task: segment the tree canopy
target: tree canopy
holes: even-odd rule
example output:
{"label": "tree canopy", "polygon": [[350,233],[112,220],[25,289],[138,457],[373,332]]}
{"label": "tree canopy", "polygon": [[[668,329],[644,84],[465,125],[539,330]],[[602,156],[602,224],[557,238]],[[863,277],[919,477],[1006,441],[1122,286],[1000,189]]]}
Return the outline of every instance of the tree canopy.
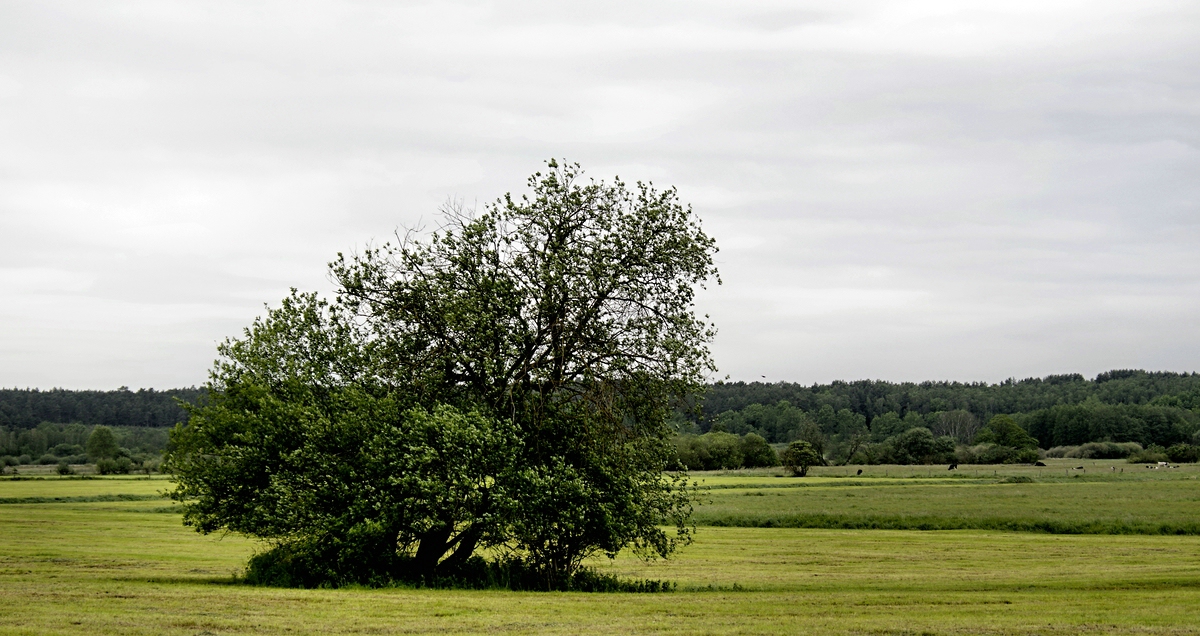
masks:
{"label": "tree canopy", "polygon": [[173,496],[185,503],[185,521],[203,532],[225,529],[273,540],[292,561],[318,564],[329,571],[315,578],[334,583],[455,576],[479,547],[490,546],[527,567],[548,587],[567,585],[586,557],[630,547],[647,558],[667,556],[690,538],[691,489],[684,474],[664,475],[674,453],[668,421],[681,401],[699,392],[714,367],[708,349],[714,328],[693,311],[694,290],[715,277],[715,244],[673,189],[583,180],[579,166],[551,161],[529,179],[530,195],[506,195],[477,214],[449,205],[436,231],[400,234],[396,241],[337,258],[329,267],[337,288],[332,301],[297,291],[222,347],[208,384],[209,403],[192,409],[190,421],[175,430],[167,461],[179,482]]}

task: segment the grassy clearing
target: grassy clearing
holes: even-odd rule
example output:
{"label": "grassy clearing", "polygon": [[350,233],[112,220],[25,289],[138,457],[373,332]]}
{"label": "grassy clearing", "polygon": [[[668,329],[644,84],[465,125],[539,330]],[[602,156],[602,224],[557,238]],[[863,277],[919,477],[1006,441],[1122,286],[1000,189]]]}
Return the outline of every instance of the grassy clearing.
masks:
{"label": "grassy clearing", "polygon": [[[917,468],[914,479],[894,476],[914,469],[906,467],[872,467],[861,476],[852,474],[854,467],[816,468],[814,478],[784,478],[780,472],[696,474],[703,485],[709,488],[696,515],[697,524],[711,526],[935,530],[964,529],[1099,534],[1200,534],[1200,466],[1155,470],[1117,462],[1086,462],[1085,470],[1076,470],[1079,460],[1058,461],[1047,467],[964,467],[957,472]],[[1011,480],[1028,480],[1028,483],[1004,483]]]}
{"label": "grassy clearing", "polygon": [[[201,536],[181,526],[178,514],[140,514],[163,506],[164,501],[149,500],[15,504],[0,506],[0,634],[233,634],[540,633],[768,634],[781,632],[879,634],[962,633],[983,634],[1200,633],[1200,537],[1065,535],[971,531],[929,532],[738,528],[701,528],[696,543],[669,563],[645,564],[628,557],[597,562],[602,571],[631,577],[675,580],[682,590],[671,594],[524,593],[401,589],[291,590],[256,588],[231,583],[256,544],[238,537]],[[0,497],[78,498],[111,495],[153,495],[167,484],[159,480],[116,478],[91,480],[0,481]],[[723,490],[769,509],[777,499],[738,494],[744,485]],[[907,486],[927,495],[937,485],[922,481]],[[774,489],[789,495],[834,487]],[[837,490],[864,493],[865,486]]]}

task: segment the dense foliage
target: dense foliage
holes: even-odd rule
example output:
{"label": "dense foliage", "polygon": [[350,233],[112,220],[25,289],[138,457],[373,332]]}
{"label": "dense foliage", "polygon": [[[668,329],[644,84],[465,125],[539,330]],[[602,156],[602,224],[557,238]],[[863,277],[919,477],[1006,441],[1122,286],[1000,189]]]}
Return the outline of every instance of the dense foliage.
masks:
{"label": "dense foliage", "polygon": [[254,576],[322,584],[377,583],[396,579],[433,583],[480,573],[472,556],[486,546],[505,556],[505,572],[531,572],[546,588],[570,588],[585,558],[630,547],[645,557],[666,557],[690,537],[691,490],[685,474],[665,474],[675,461],[669,419],[683,399],[698,393],[713,366],[706,347],[714,332],[692,309],[693,289],[714,275],[714,244],[671,190],[580,181],[578,167],[549,162],[549,172],[530,177],[531,197],[504,197],[477,216],[449,208],[438,231],[421,237],[415,234],[330,264],[337,296],[331,301],[295,292],[237,339],[224,343],[207,388],[211,400],[174,431],[167,461],[179,484],[173,496],[185,503],[185,520],[202,531],[230,530],[275,541],[274,551],[251,563]]}
{"label": "dense foliage", "polygon": [[678,464],[675,468],[694,470],[709,470],[766,467],[779,466],[779,459],[777,453],[761,436],[751,433],[740,437],[732,434],[718,431],[714,431],[701,435],[679,435],[675,439]]}

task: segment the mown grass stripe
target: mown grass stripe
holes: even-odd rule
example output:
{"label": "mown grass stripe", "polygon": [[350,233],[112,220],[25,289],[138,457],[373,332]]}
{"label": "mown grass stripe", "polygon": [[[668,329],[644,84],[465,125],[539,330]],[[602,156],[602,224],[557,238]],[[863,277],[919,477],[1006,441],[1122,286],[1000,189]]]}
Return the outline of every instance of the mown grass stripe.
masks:
{"label": "mown grass stripe", "polygon": [[108,494],[104,495],[48,497],[0,497],[0,504],[34,504],[67,503],[108,502],[125,501],[140,501],[161,499],[162,495],[152,494]]}
{"label": "mown grass stripe", "polygon": [[887,516],[877,515],[863,516],[820,514],[799,514],[780,516],[724,516],[706,519],[697,519],[697,524],[703,526],[761,528],[800,528],[866,530],[988,530],[1058,534],[1143,535],[1200,535],[1200,523],[1144,523],[1110,520],[1064,521],[1045,519],[984,518],[927,516]]}

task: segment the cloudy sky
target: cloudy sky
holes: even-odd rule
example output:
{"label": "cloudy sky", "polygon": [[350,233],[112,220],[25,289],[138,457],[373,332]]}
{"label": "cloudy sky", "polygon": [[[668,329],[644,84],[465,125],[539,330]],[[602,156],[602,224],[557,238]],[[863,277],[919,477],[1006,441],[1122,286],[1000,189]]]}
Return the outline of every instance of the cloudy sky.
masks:
{"label": "cloudy sky", "polygon": [[813,2],[213,2],[104,3],[0,0],[0,385],[50,388],[173,387],[203,383],[218,341],[242,328],[291,287],[329,291],[324,265],[336,254],[431,218],[448,197],[483,203],[514,190],[550,156],[579,161],[591,176],[675,185],[719,242],[723,285],[701,293],[700,306],[721,329],[713,348],[723,377],[811,382],[861,378],[986,380],[1127,368],[1200,371],[1200,4],[1193,1]]}

